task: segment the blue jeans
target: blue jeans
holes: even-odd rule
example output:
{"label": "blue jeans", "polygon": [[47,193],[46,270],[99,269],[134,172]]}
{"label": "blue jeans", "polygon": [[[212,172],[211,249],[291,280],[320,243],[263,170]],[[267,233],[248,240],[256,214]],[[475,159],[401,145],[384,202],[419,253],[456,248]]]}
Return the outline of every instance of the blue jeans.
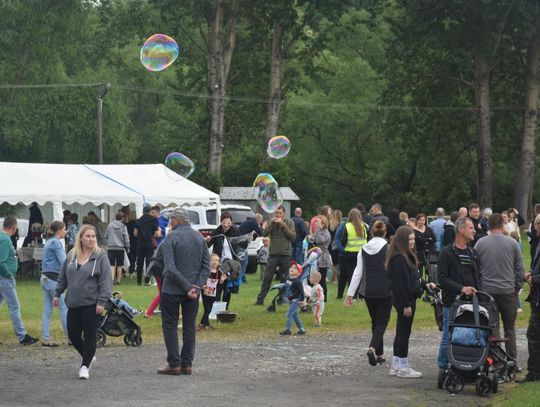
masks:
{"label": "blue jeans", "polygon": [[298,264],[302,265],[304,260],[303,240],[298,242],[293,242],[292,245],[292,260],[296,261]]}
{"label": "blue jeans", "polygon": [[21,319],[20,311],[20,307],[16,291],[16,285],[15,278],[13,277],[8,278],[0,276],[0,306],[5,299],[7,304],[14,331],[20,341],[24,338],[27,332]]}
{"label": "blue jeans", "polygon": [[[56,281],[50,279],[44,275],[42,275],[40,281],[43,292],[43,297],[44,307],[42,315],[42,320],[41,335],[43,340],[47,341],[51,339],[49,331],[51,317],[53,310],[52,300],[55,295]],[[67,337],[67,308],[64,301],[64,293],[59,297],[58,306],[60,313],[63,330],[66,337]]]}
{"label": "blue jeans", "polygon": [[286,316],[286,329],[291,330],[293,322],[293,319],[300,331],[303,331],[304,329],[302,322],[300,319],[299,314],[299,304],[297,301],[293,301],[289,303],[289,307]]}
{"label": "blue jeans", "polygon": [[439,350],[438,359],[438,366],[442,369],[446,369],[448,364],[448,359],[447,354],[449,339],[449,319],[450,307],[443,307],[442,315],[443,317],[443,332]]}
{"label": "blue jeans", "polygon": [[243,258],[243,259],[240,260],[241,266],[241,271],[240,276],[242,283],[246,283],[246,274],[248,263],[248,257],[247,250]]}

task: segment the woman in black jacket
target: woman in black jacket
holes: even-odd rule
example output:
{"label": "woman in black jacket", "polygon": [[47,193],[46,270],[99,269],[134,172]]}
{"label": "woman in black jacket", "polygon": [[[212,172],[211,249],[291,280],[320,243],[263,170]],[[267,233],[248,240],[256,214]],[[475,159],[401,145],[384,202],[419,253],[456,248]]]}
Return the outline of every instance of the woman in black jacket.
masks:
{"label": "woman in black jacket", "polygon": [[[212,247],[212,254],[215,254],[220,257],[221,262],[227,259],[238,260],[238,257],[234,247],[231,243],[230,238],[240,236],[240,233],[238,229],[232,222],[232,215],[228,212],[221,213],[220,224],[210,235],[206,237],[208,247]],[[226,280],[222,284],[221,273],[220,275],[220,282],[217,287],[215,300],[226,302],[228,310],[231,297],[231,293],[238,293],[240,285]]]}
{"label": "woman in black jacket", "polygon": [[[408,354],[409,340],[413,323],[417,299],[421,296],[423,283],[417,266],[418,262],[414,252],[415,242],[415,235],[412,229],[406,226],[400,226],[397,231],[395,236],[391,243],[387,254],[386,265],[393,295],[393,305],[397,313],[396,333],[394,341],[394,350],[393,361],[390,374],[405,378],[420,378],[423,374],[410,368],[408,361]],[[435,285],[429,282],[431,288]]]}

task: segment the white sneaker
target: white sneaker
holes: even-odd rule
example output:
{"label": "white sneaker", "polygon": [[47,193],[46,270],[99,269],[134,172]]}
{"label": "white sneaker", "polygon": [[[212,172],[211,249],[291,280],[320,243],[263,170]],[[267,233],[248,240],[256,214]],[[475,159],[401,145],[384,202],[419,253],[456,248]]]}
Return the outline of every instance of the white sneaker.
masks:
{"label": "white sneaker", "polygon": [[82,366],[79,371],[79,379],[85,379],[85,380],[89,379],[89,370],[86,366]]}
{"label": "white sneaker", "polygon": [[420,378],[422,377],[422,373],[414,370],[410,368],[403,368],[405,369],[400,369],[397,373],[397,377],[404,378]]}
{"label": "white sneaker", "polygon": [[400,369],[394,366],[392,366],[389,372],[389,376],[397,376],[399,371],[400,371]]}

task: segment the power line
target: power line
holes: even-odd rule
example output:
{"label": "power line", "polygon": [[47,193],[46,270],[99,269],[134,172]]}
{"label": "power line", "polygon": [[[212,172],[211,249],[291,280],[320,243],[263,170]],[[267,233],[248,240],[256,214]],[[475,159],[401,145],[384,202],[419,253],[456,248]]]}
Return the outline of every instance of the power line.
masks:
{"label": "power line", "polygon": [[[282,101],[286,105],[346,108],[352,107],[363,110],[416,111],[475,111],[479,109],[474,106],[414,106],[392,105],[360,105],[356,103],[326,102],[318,102],[295,97]],[[126,91],[130,91],[143,93],[160,94],[178,96],[189,98],[209,99],[220,99],[213,95],[207,93],[185,92],[175,90],[155,89],[125,85],[117,84],[111,87]],[[78,88],[106,86],[104,82],[97,83],[75,83],[53,84],[0,84],[0,89],[29,89],[52,88]],[[269,103],[268,99],[262,98],[236,96],[232,95],[221,98],[226,101],[256,103],[265,104]],[[523,111],[526,107],[512,106],[495,106],[490,108],[491,111]]]}

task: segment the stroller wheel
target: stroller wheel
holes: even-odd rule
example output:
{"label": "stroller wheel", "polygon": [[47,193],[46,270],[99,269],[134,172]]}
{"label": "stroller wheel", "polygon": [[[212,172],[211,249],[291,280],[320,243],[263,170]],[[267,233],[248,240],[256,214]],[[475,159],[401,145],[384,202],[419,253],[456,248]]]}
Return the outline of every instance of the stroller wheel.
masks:
{"label": "stroller wheel", "polygon": [[124,335],[124,343],[127,347],[128,346],[130,345],[132,340],[131,335],[131,333],[127,333],[129,334]]}
{"label": "stroller wheel", "polygon": [[96,343],[97,347],[102,347],[105,345],[106,341],[106,335],[104,331],[100,329],[97,330],[96,339]]}
{"label": "stroller wheel", "polygon": [[138,334],[134,336],[131,342],[131,345],[135,347],[139,347],[142,343],[143,342],[142,337],[140,334]]}
{"label": "stroller wheel", "polygon": [[445,379],[444,380],[443,385],[444,387],[449,393],[453,394],[457,394],[461,392],[463,390],[464,386],[464,381],[462,377],[453,373],[449,372]]}
{"label": "stroller wheel", "polygon": [[479,396],[483,397],[487,397],[492,389],[492,385],[491,381],[488,377],[484,376],[480,376],[476,381],[476,391]]}
{"label": "stroller wheel", "polygon": [[498,392],[499,379],[499,375],[498,372],[494,372],[492,375],[491,380],[491,390],[494,394]]}

